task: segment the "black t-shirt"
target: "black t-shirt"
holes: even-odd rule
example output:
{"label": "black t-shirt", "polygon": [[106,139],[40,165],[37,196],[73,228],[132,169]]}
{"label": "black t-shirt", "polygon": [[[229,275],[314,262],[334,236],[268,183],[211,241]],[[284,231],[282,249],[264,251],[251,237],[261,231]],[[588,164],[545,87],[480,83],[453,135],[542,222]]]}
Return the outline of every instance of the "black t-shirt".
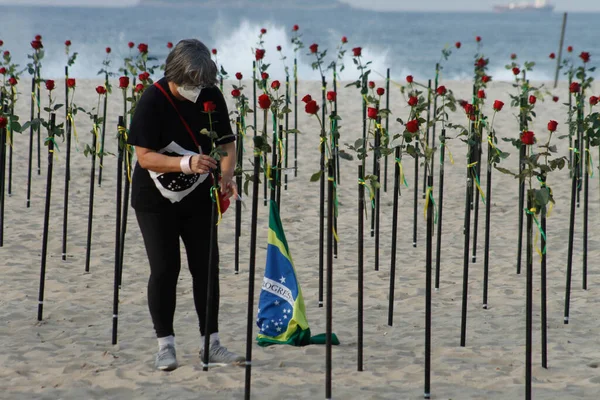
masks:
{"label": "black t-shirt", "polygon": [[[127,144],[147,148],[166,155],[177,157],[188,155],[199,154],[199,150],[181,120],[172,104],[160,89],[152,85],[146,89],[138,103],[132,120]],[[212,183],[210,177],[198,174],[186,175],[180,172],[158,173],[144,169],[136,162],[132,180],[131,197],[132,208],[141,211],[157,212],[175,204],[185,210],[191,210],[201,205],[206,205],[210,200],[209,190]],[[216,105],[216,109],[211,115],[213,131],[217,132],[219,139],[215,141],[218,146],[236,140],[229,121],[229,115],[225,101],[221,92],[217,87],[204,88],[195,104],[187,100],[179,100],[172,95],[166,79],[162,78],[159,83],[171,98],[182,116],[192,130],[203,154],[209,154],[211,150],[210,137],[199,132],[203,129],[210,129],[208,113],[204,113],[204,102],[211,101]]]}

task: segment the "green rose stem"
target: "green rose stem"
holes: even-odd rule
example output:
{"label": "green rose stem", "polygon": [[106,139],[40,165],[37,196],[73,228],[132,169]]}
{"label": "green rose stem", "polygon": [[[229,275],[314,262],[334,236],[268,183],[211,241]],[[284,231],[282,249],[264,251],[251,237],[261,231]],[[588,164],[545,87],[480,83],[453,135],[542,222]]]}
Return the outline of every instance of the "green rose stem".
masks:
{"label": "green rose stem", "polygon": [[297,63],[297,59],[295,54],[294,61],[294,177],[297,177],[298,167],[298,161],[297,163],[298,155],[297,149],[298,135],[298,84]]}
{"label": "green rose stem", "polygon": [[113,345],[117,344],[118,326],[118,312],[121,266],[120,262],[121,252],[121,243],[120,239],[121,225],[122,197],[123,160],[123,156],[126,146],[126,138],[127,132],[125,126],[125,120],[124,116],[119,116],[118,123],[118,144],[117,167],[116,208],[115,239],[115,259],[114,276],[113,299],[113,309],[112,342]]}
{"label": "green rose stem", "polygon": [[358,239],[357,243],[358,259],[358,274],[357,281],[358,285],[357,306],[357,314],[358,318],[357,329],[357,371],[363,371],[363,328],[364,324],[363,317],[364,265],[364,225],[364,220],[365,198],[364,200],[365,191],[364,170],[362,165],[358,165]]}
{"label": "green rose stem", "polygon": [[[34,131],[35,123],[33,123],[35,116],[35,104],[36,98],[35,93],[36,81],[36,77],[34,76],[31,83],[31,104],[30,121],[33,121],[30,125],[29,155],[28,160],[28,169],[27,188],[27,192],[26,207],[30,208],[31,190],[32,166],[33,162],[33,145]],[[37,123],[39,124],[39,118]]]}
{"label": "green rose stem", "polygon": [[53,164],[55,141],[54,142],[55,132],[55,125],[56,115],[52,112],[50,116],[49,132],[49,136],[47,140],[48,152],[48,161],[47,178],[44,219],[42,245],[41,260],[40,282],[38,300],[38,312],[37,317],[38,321],[42,321],[43,317],[43,306],[44,298],[45,280],[48,237],[48,229],[50,213],[52,180]]}
{"label": "green rose stem", "polygon": [[100,163],[98,174],[98,186],[101,187],[102,183],[103,171],[104,159],[105,139],[106,127],[107,111],[109,88],[110,88],[109,79],[109,75],[107,71],[105,73],[105,86],[107,91],[104,97],[103,111],[102,126],[101,140],[100,147],[100,156],[99,165]]}
{"label": "green rose stem", "polygon": [[97,122],[98,118],[97,115],[93,115],[92,140],[92,146],[88,148],[88,153],[91,157],[90,184],[90,190],[88,210],[88,217],[87,240],[86,251],[85,268],[85,272],[89,272],[90,268],[92,231],[93,219],[95,179],[95,172],[97,152],[98,140],[97,141],[98,127]]}
{"label": "green rose stem", "polygon": [[[65,122],[66,134],[66,148],[65,171],[64,201],[63,204],[63,221],[62,244],[62,260],[66,262],[67,254],[67,244],[68,222],[68,211],[71,165],[71,118],[73,118],[73,100],[75,92],[75,88],[73,88],[71,100],[69,102],[69,89],[67,83],[65,83],[66,97],[66,118]],[[65,74],[68,80],[68,67],[65,67]]]}
{"label": "green rose stem", "polygon": [[[518,240],[516,273],[520,275],[521,271],[523,230],[523,213],[525,198],[525,186],[524,181],[520,180],[519,184],[518,225]],[[525,71],[523,71],[523,88],[520,99],[520,112],[519,116],[520,120],[520,130],[521,134],[528,130],[527,113],[526,109],[527,105],[527,97],[529,82],[525,80]],[[525,167],[525,146],[521,146],[519,156],[519,175],[521,175]]]}
{"label": "green rose stem", "polygon": [[257,225],[258,201],[261,152],[257,143],[256,137],[254,140],[254,165],[252,199],[252,206],[250,226],[250,250],[249,265],[247,321],[246,348],[245,383],[244,400],[250,400],[251,384],[251,377],[252,343],[254,339],[253,328],[255,322],[254,311],[255,266],[256,264],[256,247]]}
{"label": "green rose stem", "polygon": [[[386,102],[385,109],[389,110],[389,104],[390,82],[390,68],[387,68],[386,77],[385,91],[386,95]],[[384,164],[384,185],[383,187],[385,192],[387,193],[388,179],[388,154],[386,154]],[[385,129],[386,135],[389,135],[389,114],[386,114],[385,121]]]}

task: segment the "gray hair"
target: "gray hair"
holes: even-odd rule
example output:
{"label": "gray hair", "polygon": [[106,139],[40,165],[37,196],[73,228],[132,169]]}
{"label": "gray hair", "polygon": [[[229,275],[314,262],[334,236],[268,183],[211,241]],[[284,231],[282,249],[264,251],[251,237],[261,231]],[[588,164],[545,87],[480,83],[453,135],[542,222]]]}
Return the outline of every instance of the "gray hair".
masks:
{"label": "gray hair", "polygon": [[177,43],[166,59],[165,76],[167,80],[181,86],[196,86],[200,85],[205,87],[214,86],[217,82],[217,67],[215,63],[212,59],[210,50],[200,41],[196,39],[184,39]]}

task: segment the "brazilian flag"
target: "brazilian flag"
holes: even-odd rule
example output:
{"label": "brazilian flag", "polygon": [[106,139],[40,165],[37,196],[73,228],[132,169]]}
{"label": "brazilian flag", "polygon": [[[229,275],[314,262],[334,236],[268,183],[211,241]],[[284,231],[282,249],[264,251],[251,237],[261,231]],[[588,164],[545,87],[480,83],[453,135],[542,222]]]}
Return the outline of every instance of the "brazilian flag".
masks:
{"label": "brazilian flag", "polygon": [[[297,346],[304,346],[310,344],[325,344],[325,338],[323,334],[311,338],[311,334],[306,316],[304,301],[282,225],[276,203],[271,200],[270,209],[268,243],[265,271],[259,301],[257,324],[259,331],[257,341],[260,346],[267,346],[275,344],[287,344]],[[332,339],[332,344],[340,344],[335,334]]]}

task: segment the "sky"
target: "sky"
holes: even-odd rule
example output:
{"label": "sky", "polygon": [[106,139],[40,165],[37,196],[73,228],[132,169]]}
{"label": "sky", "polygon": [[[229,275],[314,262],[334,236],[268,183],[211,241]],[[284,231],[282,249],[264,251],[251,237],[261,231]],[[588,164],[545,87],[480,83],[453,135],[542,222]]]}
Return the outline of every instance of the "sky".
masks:
{"label": "sky", "polygon": [[[493,5],[498,4],[505,4],[511,2],[527,2],[528,0],[421,0],[417,1],[409,0],[339,0],[356,7],[367,8],[375,10],[408,10],[431,11],[464,11],[468,10],[479,11],[490,11]],[[58,5],[101,6],[110,7],[135,5],[141,0],[0,0],[0,5]],[[574,12],[589,11],[595,11],[600,12],[600,0],[550,0],[551,3],[557,6],[556,11],[570,11]],[[532,2],[536,0],[529,0]]]}

